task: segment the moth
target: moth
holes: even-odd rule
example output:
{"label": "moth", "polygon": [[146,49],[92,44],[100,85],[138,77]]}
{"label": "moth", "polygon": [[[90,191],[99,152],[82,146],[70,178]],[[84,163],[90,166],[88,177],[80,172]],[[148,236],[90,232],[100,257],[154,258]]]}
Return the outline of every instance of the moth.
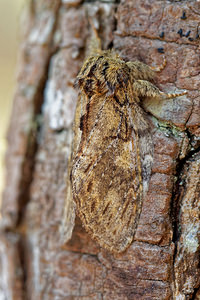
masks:
{"label": "moth", "polygon": [[113,50],[101,50],[101,42],[94,29],[94,36],[90,48],[90,54],[84,63],[76,79],[76,85],[79,89],[79,93],[74,124],[73,150],[71,159],[70,178],[71,185],[69,194],[75,203],[77,213],[80,218],[85,229],[102,247],[110,251],[119,253],[125,251],[133,241],[142,208],[143,199],[148,190],[148,186],[152,167],[154,150],[149,122],[146,114],[139,104],[144,97],[164,97],[169,98],[178,96],[175,94],[165,94],[151,83],[155,73],[161,70],[165,66],[166,62],[160,67],[154,68],[138,61],[130,62],[125,61]]}

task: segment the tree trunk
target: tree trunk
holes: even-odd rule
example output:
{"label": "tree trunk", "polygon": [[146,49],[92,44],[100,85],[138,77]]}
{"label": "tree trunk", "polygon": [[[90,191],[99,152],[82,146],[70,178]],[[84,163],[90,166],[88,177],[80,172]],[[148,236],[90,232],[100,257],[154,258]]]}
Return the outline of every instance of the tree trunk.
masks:
{"label": "tree trunk", "polygon": [[[200,125],[199,66],[200,62],[199,45],[200,3],[196,1],[173,1],[131,0],[94,2],[77,0],[53,1],[40,0],[31,2],[23,17],[23,31],[18,68],[17,85],[8,135],[8,149],[6,158],[7,170],[7,182],[3,197],[1,222],[0,261],[0,299],[57,299],[124,299],[200,299],[199,248],[200,239],[199,234],[200,154],[199,147]],[[68,159],[72,137],[72,124],[77,98],[77,92],[73,87],[74,80],[82,64],[87,50],[90,33],[88,15],[99,28],[99,33],[105,50],[112,44],[124,59],[129,60],[137,59],[151,65],[160,65],[166,56],[167,65],[156,79],[156,83],[165,93],[188,89],[188,95],[169,100],[155,101],[147,98],[142,105],[152,118],[155,145],[153,169],[147,196],[143,200],[143,206],[134,241],[127,251],[121,254],[112,254],[100,248],[83,229],[77,217],[71,240],[61,247],[59,230],[65,202],[67,183],[66,179]]]}

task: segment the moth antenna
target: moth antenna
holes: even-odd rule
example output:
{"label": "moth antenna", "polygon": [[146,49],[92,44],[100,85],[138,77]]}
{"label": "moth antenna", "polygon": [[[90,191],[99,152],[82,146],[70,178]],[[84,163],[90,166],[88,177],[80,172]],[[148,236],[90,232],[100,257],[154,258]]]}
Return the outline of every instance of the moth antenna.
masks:
{"label": "moth antenna", "polygon": [[96,29],[93,21],[91,17],[88,18],[88,19],[90,26],[92,30],[91,37],[88,49],[89,55],[94,55],[98,53],[101,53],[102,49],[101,40],[99,37],[97,29]]}
{"label": "moth antenna", "polygon": [[160,92],[161,95],[165,98],[170,99],[182,96],[187,94],[187,91],[182,91],[184,92],[176,93],[168,93]]}
{"label": "moth antenna", "polygon": [[162,71],[165,67],[167,63],[165,56],[163,61],[164,62],[160,65],[156,67],[150,67],[154,72],[158,72]]}

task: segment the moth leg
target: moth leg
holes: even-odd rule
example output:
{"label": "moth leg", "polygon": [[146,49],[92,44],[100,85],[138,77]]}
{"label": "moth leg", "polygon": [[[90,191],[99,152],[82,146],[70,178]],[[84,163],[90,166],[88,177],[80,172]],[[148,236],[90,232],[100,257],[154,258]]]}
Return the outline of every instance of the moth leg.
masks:
{"label": "moth leg", "polygon": [[126,63],[129,68],[131,72],[130,73],[132,74],[130,74],[135,81],[135,79],[138,80],[142,79],[145,80],[151,80],[153,79],[155,75],[155,71],[152,68],[145,64],[139,61],[135,61],[131,62],[131,61]]}
{"label": "moth leg", "polygon": [[187,94],[186,90],[180,93],[165,93],[161,91],[154,85],[151,82],[143,80],[136,80],[133,84],[133,92],[139,97],[145,97],[162,98],[160,97],[169,99],[181,96]]}
{"label": "moth leg", "polygon": [[159,72],[162,71],[165,67],[167,63],[166,59],[164,57],[163,63],[160,65],[156,67],[151,67],[149,68],[155,72]]}
{"label": "moth leg", "polygon": [[165,93],[161,91],[160,90],[160,95],[165,98],[170,99],[182,96],[187,94],[187,91],[185,91],[178,93]]}
{"label": "moth leg", "polygon": [[165,68],[166,64],[166,60],[164,57],[164,60],[162,64],[160,66],[154,67],[149,66],[139,61],[128,62],[126,63],[131,70],[131,75],[132,75],[134,79],[138,80],[140,79],[147,80],[151,80],[154,78],[155,74],[155,72],[159,72],[163,70]]}

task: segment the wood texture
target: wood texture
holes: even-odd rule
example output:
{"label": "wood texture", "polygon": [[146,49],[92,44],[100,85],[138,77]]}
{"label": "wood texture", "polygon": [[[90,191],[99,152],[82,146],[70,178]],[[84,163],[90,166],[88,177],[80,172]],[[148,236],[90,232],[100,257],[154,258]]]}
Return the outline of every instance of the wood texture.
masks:
{"label": "wood texture", "polygon": [[[200,133],[199,58],[199,43],[200,3],[196,1],[181,1],[177,2],[143,0],[135,1],[123,0],[120,4],[95,2],[83,3],[77,0],[65,1],[51,1],[39,0],[32,1],[24,20],[23,31],[18,70],[17,85],[8,135],[7,168],[7,181],[2,205],[0,246],[0,294],[3,299],[57,299],[132,299],[199,299],[199,218],[198,214],[199,198],[199,137]],[[167,65],[155,82],[163,91],[170,92],[188,90],[188,95],[174,100],[153,102],[147,99],[143,105],[154,123],[154,133],[155,155],[148,197],[144,202],[134,242],[124,254],[112,255],[98,247],[85,232],[77,218],[72,238],[67,244],[61,247],[59,242],[59,229],[66,192],[67,163],[71,141],[72,125],[77,96],[73,88],[73,82],[82,64],[86,52],[89,35],[88,15],[100,22],[100,33],[105,49],[113,42],[114,47],[126,61],[138,59],[149,65],[160,65],[163,60],[163,55],[158,49],[163,48],[167,61]],[[184,10],[187,19],[181,19]],[[160,117],[163,121],[158,121],[156,116]],[[184,35],[180,35],[180,28]],[[186,37],[188,31],[192,32]]]}

